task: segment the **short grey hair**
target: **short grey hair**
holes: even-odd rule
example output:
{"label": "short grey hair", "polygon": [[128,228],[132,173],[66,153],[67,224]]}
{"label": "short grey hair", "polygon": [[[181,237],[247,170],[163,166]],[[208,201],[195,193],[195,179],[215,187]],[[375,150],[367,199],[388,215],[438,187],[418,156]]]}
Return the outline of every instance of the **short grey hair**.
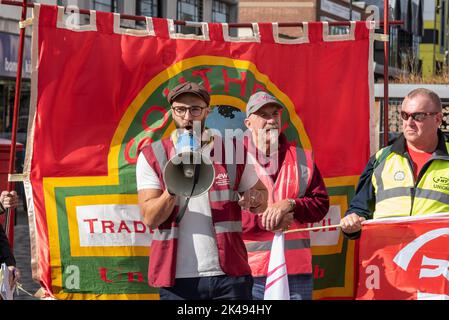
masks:
{"label": "short grey hair", "polygon": [[416,97],[417,96],[425,96],[429,98],[436,110],[434,111],[438,112],[442,112],[442,104],[440,98],[434,91],[424,88],[417,88],[408,93],[406,97],[404,98],[404,102],[408,99],[412,99]]}

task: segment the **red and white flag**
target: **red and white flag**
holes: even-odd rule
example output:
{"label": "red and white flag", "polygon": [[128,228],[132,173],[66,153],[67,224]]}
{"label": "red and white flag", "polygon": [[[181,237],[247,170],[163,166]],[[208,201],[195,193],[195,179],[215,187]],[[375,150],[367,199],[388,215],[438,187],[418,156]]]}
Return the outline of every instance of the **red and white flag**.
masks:
{"label": "red and white flag", "polygon": [[288,281],[287,270],[284,253],[284,232],[276,232],[274,236],[271,249],[269,265],[268,269],[264,296],[264,300],[290,300],[289,287]]}
{"label": "red and white flag", "polygon": [[357,293],[357,299],[405,300],[440,299],[449,300],[449,294],[449,227],[449,214],[437,214],[402,218],[394,218],[371,220],[363,225],[362,235],[360,240],[359,253],[359,281]]}

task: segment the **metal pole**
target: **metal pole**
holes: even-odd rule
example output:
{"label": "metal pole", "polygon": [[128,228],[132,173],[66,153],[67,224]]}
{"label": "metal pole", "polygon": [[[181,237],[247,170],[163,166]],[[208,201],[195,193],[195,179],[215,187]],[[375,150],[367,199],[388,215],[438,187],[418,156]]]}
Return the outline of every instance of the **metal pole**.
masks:
{"label": "metal pole", "polygon": [[[389,62],[389,48],[390,40],[384,42],[384,106],[383,110],[384,118],[384,137],[383,146],[387,146],[388,142],[388,138],[389,124],[388,120],[389,102],[389,94],[388,90],[389,74],[388,68]],[[389,0],[384,0],[384,34],[388,36],[389,34]]]}
{"label": "metal pole", "polygon": [[[19,40],[18,63],[17,68],[16,81],[14,103],[13,116],[12,129],[11,142],[9,162],[9,174],[14,173],[15,169],[16,136],[18,117],[19,106],[20,100],[21,82],[22,78],[23,56],[24,51],[25,29],[24,27],[20,28]],[[11,250],[13,249],[14,239],[14,217],[15,213],[12,208],[9,212],[9,218],[7,214],[6,229],[9,239]],[[23,0],[22,4],[22,8],[21,21],[26,20],[27,10],[27,0]],[[8,181],[7,187],[8,191],[12,191],[14,187],[14,182]]]}
{"label": "metal pole", "polygon": [[350,0],[349,5],[349,11],[350,15],[349,16],[349,20],[352,20],[352,0]]}
{"label": "metal pole", "polygon": [[436,34],[437,29],[436,28],[436,23],[438,8],[438,4],[437,0],[435,0],[434,17],[433,36],[433,54],[432,75],[435,76],[436,74],[436,47],[437,43]]}
{"label": "metal pole", "polygon": [[[139,21],[146,21],[145,16],[139,16],[123,14],[120,14],[120,17],[123,19]],[[304,25],[300,22],[280,22],[278,27],[300,27]],[[251,28],[253,24],[249,23],[230,23],[227,25],[231,28]],[[329,26],[350,26],[350,21],[333,21],[329,22]],[[16,6],[22,6],[22,3],[18,1],[8,0],[0,0],[1,4]],[[187,22],[179,20],[174,20],[174,25],[185,25]],[[404,21],[391,21],[388,25],[402,25]],[[79,12],[81,14],[90,15],[90,10],[84,9],[80,9]],[[31,8],[34,7],[33,2],[26,5]],[[382,21],[379,25],[383,25]]]}

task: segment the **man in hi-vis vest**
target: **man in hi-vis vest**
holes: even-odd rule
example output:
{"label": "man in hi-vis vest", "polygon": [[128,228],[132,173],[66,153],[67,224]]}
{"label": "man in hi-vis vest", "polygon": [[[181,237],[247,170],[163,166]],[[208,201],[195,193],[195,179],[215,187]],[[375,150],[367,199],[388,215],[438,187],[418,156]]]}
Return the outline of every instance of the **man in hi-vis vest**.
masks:
{"label": "man in hi-vis vest", "polygon": [[[244,151],[241,158],[231,162],[227,158],[232,152],[228,148],[236,147],[236,139],[223,139],[219,135],[206,134],[212,130],[205,128],[205,120],[209,113],[210,95],[203,86],[190,82],[186,82],[174,87],[166,97],[171,105],[171,111],[177,130],[168,138],[157,141],[142,149],[138,157],[136,172],[139,205],[144,222],[154,230],[151,247],[148,275],[149,285],[160,288],[160,298],[166,300],[191,299],[252,299],[251,290],[253,281],[242,236],[241,206],[250,207],[254,212],[262,212],[266,207],[266,189],[257,177],[253,166],[246,163]],[[215,172],[211,188],[206,192],[188,200],[184,197],[174,195],[174,190],[169,190],[163,178],[164,165],[176,153],[183,136],[201,131],[201,149],[212,158]],[[253,194],[263,194],[258,199]],[[240,193],[244,196],[239,200]]]}
{"label": "man in hi-vis vest", "polygon": [[350,206],[340,224],[343,232],[351,239],[360,238],[361,224],[364,220],[389,217],[401,217],[449,212],[449,143],[447,139],[439,128],[442,122],[442,104],[437,94],[424,88],[420,88],[412,91],[405,97],[401,107],[402,129],[403,133],[393,144],[382,149],[372,156],[360,178],[355,195],[351,202]]}
{"label": "man in hi-vis vest", "polygon": [[[292,229],[304,228],[306,223],[318,222],[323,219],[329,209],[329,198],[321,175],[313,160],[311,151],[303,149],[294,142],[289,142],[284,134],[280,133],[281,123],[281,114],[284,107],[276,98],[265,92],[259,91],[251,96],[247,104],[245,124],[248,127],[246,145],[249,153],[255,161],[259,177],[268,188],[268,207],[264,213],[256,216],[244,210],[242,214],[243,224],[243,236],[248,253],[249,261],[254,279],[253,292],[253,298],[259,300],[264,299],[267,276],[274,231]],[[312,263],[309,232],[285,233],[284,253],[288,277],[289,289],[290,300],[311,300],[313,288]]]}

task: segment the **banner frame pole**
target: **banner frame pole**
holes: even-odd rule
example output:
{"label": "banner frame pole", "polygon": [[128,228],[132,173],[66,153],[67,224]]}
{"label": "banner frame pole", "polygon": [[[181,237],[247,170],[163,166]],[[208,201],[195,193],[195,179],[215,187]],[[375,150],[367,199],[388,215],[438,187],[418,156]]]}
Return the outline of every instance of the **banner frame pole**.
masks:
{"label": "banner frame pole", "polygon": [[[19,110],[23,63],[25,33],[25,27],[20,27],[19,37],[18,60],[16,78],[14,102],[13,115],[9,161],[9,166],[8,171],[9,175],[13,174],[15,170],[15,164],[16,156],[15,158],[17,136],[18,114]],[[5,229],[8,237],[11,250],[13,250],[14,242],[15,209],[11,209],[6,214]],[[27,0],[23,0],[22,5],[21,21],[25,21],[27,13]],[[8,180],[7,187],[8,193],[14,189],[14,182]]]}
{"label": "banner frame pole", "polygon": [[[384,104],[383,113],[384,119],[383,127],[384,125],[383,147],[386,147],[388,145],[389,123],[388,119],[389,109],[389,93],[388,89],[389,81],[389,72],[388,68],[389,64],[389,49],[390,41],[385,41],[384,44]],[[389,0],[384,0],[384,25],[383,23],[384,31],[384,36],[389,38]]]}
{"label": "banner frame pole", "polygon": [[[138,21],[146,21],[145,16],[140,16],[125,14],[120,14],[121,19],[126,19]],[[280,27],[300,27],[304,24],[300,22],[281,22],[277,24]],[[229,28],[251,28],[253,24],[249,23],[228,23]],[[22,3],[20,1],[8,0],[0,0],[0,4],[15,6],[22,6]],[[330,21],[327,23],[331,26],[350,26],[350,21]],[[388,25],[399,25],[403,24],[403,21],[400,20],[396,21],[390,21]],[[186,25],[186,21],[178,20],[173,20],[175,25]],[[86,9],[79,9],[80,14],[90,15],[90,10]],[[27,7],[33,8],[35,3],[28,3]],[[382,21],[380,21],[380,25],[384,25]]]}

